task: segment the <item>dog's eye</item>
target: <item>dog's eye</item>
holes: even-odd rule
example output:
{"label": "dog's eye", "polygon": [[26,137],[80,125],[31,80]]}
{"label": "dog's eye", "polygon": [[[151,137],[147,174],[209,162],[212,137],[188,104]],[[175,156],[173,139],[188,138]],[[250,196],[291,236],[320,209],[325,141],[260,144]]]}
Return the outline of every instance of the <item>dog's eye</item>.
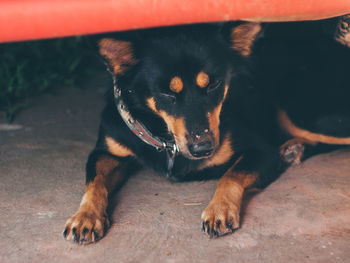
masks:
{"label": "dog's eye", "polygon": [[163,93],[159,93],[160,97],[164,99],[173,104],[177,103],[176,102],[176,97],[174,95]]}
{"label": "dog's eye", "polygon": [[217,80],[214,82],[209,84],[208,89],[207,87],[207,92],[209,93],[215,90],[221,86],[222,82],[221,80]]}

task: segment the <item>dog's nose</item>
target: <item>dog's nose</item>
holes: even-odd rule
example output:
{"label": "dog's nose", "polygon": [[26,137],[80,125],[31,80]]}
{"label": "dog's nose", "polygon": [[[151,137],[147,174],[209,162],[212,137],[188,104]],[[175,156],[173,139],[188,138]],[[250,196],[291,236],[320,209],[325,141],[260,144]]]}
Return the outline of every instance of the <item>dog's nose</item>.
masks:
{"label": "dog's nose", "polygon": [[211,155],[214,149],[214,145],[212,141],[211,140],[207,140],[207,141],[196,143],[191,144],[188,146],[189,152],[190,152],[192,156],[199,158],[200,157],[206,157]]}

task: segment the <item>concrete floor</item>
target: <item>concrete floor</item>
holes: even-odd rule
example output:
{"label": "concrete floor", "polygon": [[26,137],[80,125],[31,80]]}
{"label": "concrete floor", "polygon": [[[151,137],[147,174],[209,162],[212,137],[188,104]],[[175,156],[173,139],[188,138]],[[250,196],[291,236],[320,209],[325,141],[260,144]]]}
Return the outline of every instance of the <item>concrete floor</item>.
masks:
{"label": "concrete floor", "polygon": [[308,160],[299,167],[291,168],[266,190],[246,199],[241,228],[233,234],[217,239],[209,239],[201,230],[200,215],[212,196],[217,181],[182,183],[172,183],[146,169],[130,179],[122,190],[114,197],[112,214],[113,224],[105,237],[97,244],[80,246],[64,240],[62,234],[64,223],[78,208],[84,187],[84,168],[87,157],[95,143],[98,125],[99,113],[103,104],[103,84],[96,83],[95,88],[86,90],[68,90],[55,95],[46,95],[35,100],[36,105],[21,113],[13,125],[7,126],[2,116],[0,120],[0,262],[92,262],[302,262],[350,262],[350,150],[343,150],[317,156]]}

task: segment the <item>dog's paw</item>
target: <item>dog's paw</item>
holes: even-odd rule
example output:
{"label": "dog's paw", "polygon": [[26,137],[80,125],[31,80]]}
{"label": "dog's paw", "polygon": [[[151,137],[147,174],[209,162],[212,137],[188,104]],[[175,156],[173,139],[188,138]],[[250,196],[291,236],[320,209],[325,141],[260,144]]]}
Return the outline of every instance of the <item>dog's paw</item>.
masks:
{"label": "dog's paw", "polygon": [[297,166],[301,164],[301,161],[304,153],[305,147],[303,143],[295,139],[292,139],[283,144],[280,148],[280,154],[283,160],[287,163],[291,165]]}
{"label": "dog's paw", "polygon": [[68,240],[73,240],[74,243],[83,244],[87,244],[95,242],[102,238],[104,234],[106,228],[109,227],[109,222],[108,218],[104,215],[99,215],[96,213],[88,211],[79,211],[67,221],[65,227],[63,234],[64,238]]}
{"label": "dog's paw", "polygon": [[235,230],[239,228],[240,216],[239,217],[240,211],[240,206],[234,203],[235,202],[230,202],[224,199],[219,200],[221,201],[216,201],[212,200],[206,209],[202,213],[201,217],[202,221],[202,230],[207,233],[211,237],[216,236],[216,237],[231,233]]}

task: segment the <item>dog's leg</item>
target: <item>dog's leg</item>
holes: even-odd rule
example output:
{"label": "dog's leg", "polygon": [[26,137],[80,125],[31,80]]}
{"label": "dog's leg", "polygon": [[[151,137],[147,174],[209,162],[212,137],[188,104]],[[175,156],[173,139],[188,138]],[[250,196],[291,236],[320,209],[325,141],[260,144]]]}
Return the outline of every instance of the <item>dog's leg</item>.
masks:
{"label": "dog's leg", "polygon": [[80,207],[76,214],[69,219],[66,223],[65,229],[63,233],[64,237],[69,240],[71,239],[75,242],[82,244],[94,242],[101,238],[104,234],[105,229],[109,226],[109,222],[106,210],[108,203],[108,196],[118,184],[122,183],[126,173],[127,162],[121,158],[120,159],[116,159],[107,153],[102,153],[95,150],[90,155],[87,165],[87,181],[84,195],[81,202]]}
{"label": "dog's leg", "polygon": [[240,226],[240,212],[243,195],[246,189],[252,187],[262,188],[265,187],[277,178],[281,172],[280,169],[281,161],[278,152],[271,148],[267,144],[263,144],[265,148],[247,151],[228,169],[218,182],[217,188],[211,201],[202,214],[202,229],[210,235],[210,237],[217,236],[232,232]]}
{"label": "dog's leg", "polygon": [[257,177],[257,173],[240,170],[239,163],[237,165],[233,165],[221,178],[218,183],[217,188],[211,201],[202,214],[202,229],[210,235],[210,237],[215,236],[219,236],[231,232],[239,227],[240,219],[240,209],[244,190],[248,187],[253,185]]}

